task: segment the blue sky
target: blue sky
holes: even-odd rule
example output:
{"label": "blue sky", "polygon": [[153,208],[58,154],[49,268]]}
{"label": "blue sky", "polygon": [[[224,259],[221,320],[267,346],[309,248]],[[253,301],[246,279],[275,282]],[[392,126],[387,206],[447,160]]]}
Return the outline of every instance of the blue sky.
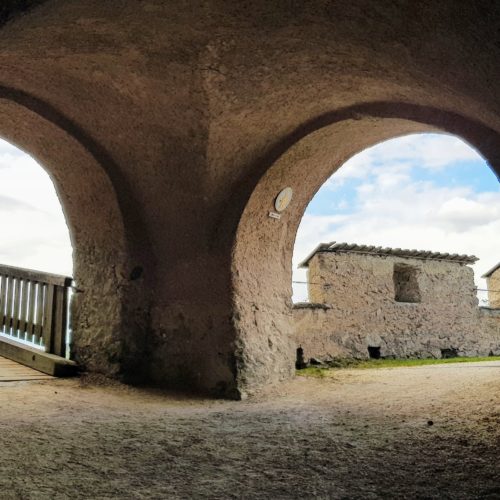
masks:
{"label": "blue sky", "polygon": [[[306,281],[305,271],[297,270],[297,264],[320,242],[339,241],[458,253],[474,254],[481,259],[474,267],[477,285],[484,289],[485,283],[479,276],[500,261],[500,184],[490,168],[477,152],[460,139],[445,134],[414,134],[382,143],[360,153],[349,160],[323,185],[309,205],[298,230],[294,252],[294,281]],[[294,287],[294,301],[307,299],[306,286],[297,283]]]}

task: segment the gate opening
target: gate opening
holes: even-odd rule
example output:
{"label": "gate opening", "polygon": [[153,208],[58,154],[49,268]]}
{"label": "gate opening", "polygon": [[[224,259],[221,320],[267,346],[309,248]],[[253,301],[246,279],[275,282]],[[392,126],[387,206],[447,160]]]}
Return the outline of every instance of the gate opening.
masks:
{"label": "gate opening", "polygon": [[480,276],[500,261],[497,242],[500,231],[500,185],[486,162],[473,148],[457,137],[436,133],[408,135],[381,143],[354,156],[327,180],[308,205],[297,232],[293,263],[293,324],[295,345],[301,345],[305,362],[311,358],[327,361],[337,358],[377,359],[440,358],[462,356],[487,356],[491,352],[500,356],[499,332],[500,312],[488,307],[486,283]]}
{"label": "gate opening", "polygon": [[0,341],[14,346],[19,345],[65,358],[70,356],[71,333],[69,308],[72,282],[72,246],[64,214],[53,183],[49,175],[33,158],[5,141],[0,140],[0,214],[4,237],[0,239]]}
{"label": "gate opening", "polygon": [[380,359],[381,357],[380,348],[381,350],[380,346],[375,347],[373,346],[368,346],[368,351],[370,360],[371,359]]}

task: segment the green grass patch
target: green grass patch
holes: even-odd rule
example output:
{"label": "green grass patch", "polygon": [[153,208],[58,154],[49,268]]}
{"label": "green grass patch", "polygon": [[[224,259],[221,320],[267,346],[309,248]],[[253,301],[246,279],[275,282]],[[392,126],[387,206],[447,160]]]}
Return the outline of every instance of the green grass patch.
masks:
{"label": "green grass patch", "polygon": [[491,361],[500,361],[500,356],[490,356],[486,357],[459,357],[443,359],[374,359],[366,360],[344,359],[335,360],[327,366],[313,366],[297,371],[297,374],[311,377],[322,378],[330,376],[333,371],[339,369],[351,368],[360,369],[389,368],[393,368],[419,366],[458,363],[465,363]]}

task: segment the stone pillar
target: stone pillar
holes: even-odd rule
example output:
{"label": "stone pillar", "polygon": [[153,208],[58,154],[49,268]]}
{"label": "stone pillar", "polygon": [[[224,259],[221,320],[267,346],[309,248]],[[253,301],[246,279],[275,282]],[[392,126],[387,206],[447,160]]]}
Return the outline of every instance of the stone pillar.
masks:
{"label": "stone pillar", "polygon": [[307,273],[309,285],[309,300],[311,303],[324,304],[329,303],[327,295],[333,278],[333,273],[329,271],[327,266],[325,266],[325,261],[324,257],[321,253],[317,253],[309,260]]}

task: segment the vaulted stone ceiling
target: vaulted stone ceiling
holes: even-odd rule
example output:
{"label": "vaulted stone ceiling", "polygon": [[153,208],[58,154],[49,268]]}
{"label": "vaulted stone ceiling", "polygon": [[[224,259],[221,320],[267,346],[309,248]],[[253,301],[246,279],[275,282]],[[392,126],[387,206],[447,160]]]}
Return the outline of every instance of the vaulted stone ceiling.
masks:
{"label": "vaulted stone ceiling", "polygon": [[[493,167],[500,171],[499,3],[484,1],[358,1],[268,2],[124,0],[47,0],[37,5],[33,2],[4,2],[0,16],[11,19],[0,29],[0,134],[34,155],[53,175],[71,228],[75,252],[75,270],[79,288],[74,307],[75,349],[78,360],[90,369],[234,395],[292,375],[293,367],[289,328],[289,282],[293,239],[304,208],[320,184],[354,153],[381,140],[410,132],[439,129],[460,135],[480,150]],[[295,189],[294,201],[279,222],[267,218],[277,191],[286,185]]]}

